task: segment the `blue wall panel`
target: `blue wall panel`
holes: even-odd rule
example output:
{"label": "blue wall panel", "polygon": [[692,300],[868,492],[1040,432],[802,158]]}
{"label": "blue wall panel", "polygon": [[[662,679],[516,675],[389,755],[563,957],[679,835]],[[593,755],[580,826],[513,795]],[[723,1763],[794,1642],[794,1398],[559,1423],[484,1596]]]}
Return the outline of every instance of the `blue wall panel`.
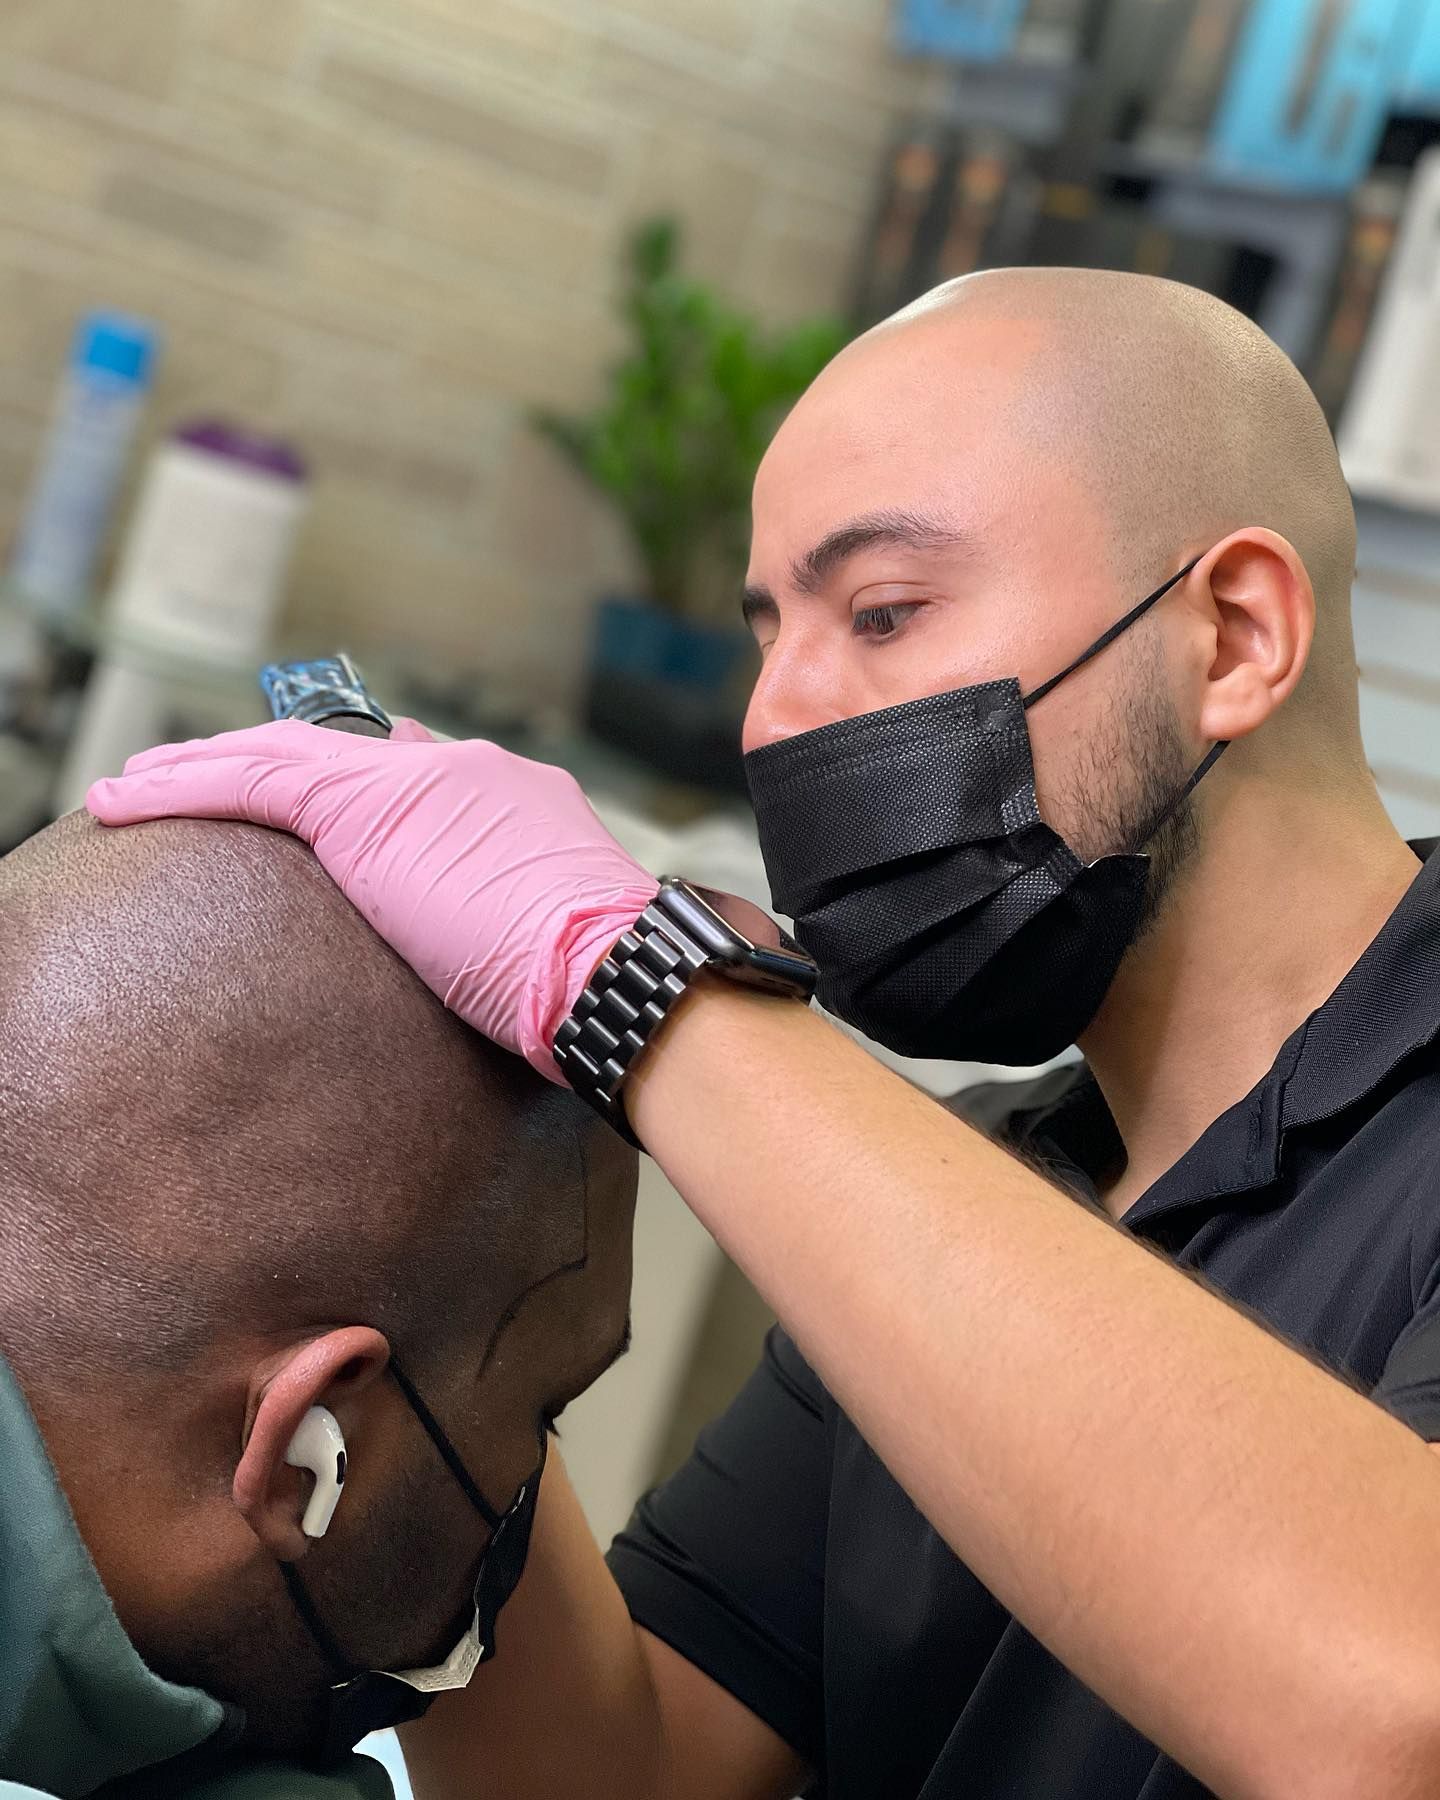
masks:
{"label": "blue wall panel", "polygon": [[1406,62],[1396,103],[1401,111],[1440,113],[1440,0],[1420,0],[1413,41]]}
{"label": "blue wall panel", "polygon": [[1025,0],[901,0],[898,10],[897,35],[901,49],[908,52],[964,61],[993,61],[1009,53],[1025,9]]}
{"label": "blue wall panel", "polygon": [[1368,171],[1414,45],[1420,0],[1256,0],[1243,34],[1212,128],[1209,159],[1216,174],[1242,181],[1261,181],[1299,193],[1344,192]]}

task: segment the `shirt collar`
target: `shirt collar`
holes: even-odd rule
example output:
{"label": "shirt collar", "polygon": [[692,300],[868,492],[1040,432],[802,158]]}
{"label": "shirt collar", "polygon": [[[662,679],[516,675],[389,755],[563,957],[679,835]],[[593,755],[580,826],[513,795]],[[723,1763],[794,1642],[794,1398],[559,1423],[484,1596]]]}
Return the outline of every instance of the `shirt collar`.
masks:
{"label": "shirt collar", "polygon": [[186,1752],[214,1736],[226,1718],[221,1703],[201,1690],[165,1682],[146,1666],[122,1627],[76,1526],[33,1416],[8,1364],[0,1356],[0,1786],[5,1776],[60,1795],[74,1795]]}
{"label": "shirt collar", "polygon": [[[1131,1229],[1177,1212],[1268,1188],[1277,1180],[1286,1133],[1330,1118],[1374,1092],[1408,1057],[1429,1046],[1440,1033],[1440,839],[1412,843],[1423,864],[1380,932],[1325,1002],[1287,1039],[1263,1080],[1210,1126],[1198,1142],[1127,1211],[1124,1223]],[[1066,1165],[1079,1177],[1068,1184],[1093,1200],[1096,1184],[1123,1154],[1123,1144],[1095,1079],[1082,1065],[1070,1085],[1050,1104],[1015,1115],[1012,1128],[1015,1142],[1062,1166],[1054,1171],[1064,1180]]]}
{"label": "shirt collar", "polygon": [[1310,1125],[1332,1116],[1371,1093],[1408,1057],[1431,1045],[1440,1030],[1440,857],[1434,839],[1411,844],[1423,861],[1418,873],[1379,934],[1334,992],[1301,1029],[1302,1042],[1292,1076],[1286,1084],[1281,1119],[1282,1130]]}

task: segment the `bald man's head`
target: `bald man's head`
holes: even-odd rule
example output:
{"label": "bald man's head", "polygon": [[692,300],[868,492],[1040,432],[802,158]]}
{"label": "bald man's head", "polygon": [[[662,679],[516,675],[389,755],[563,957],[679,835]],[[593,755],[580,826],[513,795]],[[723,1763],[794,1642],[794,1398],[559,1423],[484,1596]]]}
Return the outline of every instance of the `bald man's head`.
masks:
{"label": "bald man's head", "polygon": [[1339,694],[1350,696],[1346,724],[1353,723],[1355,683],[1349,609],[1356,551],[1354,510],[1330,430],[1315,396],[1294,364],[1255,323],[1216,297],[1170,280],[1107,271],[1035,268],[988,271],[935,289],[861,341],[881,355],[905,331],[943,357],[948,346],[963,355],[963,338],[999,324],[1013,339],[1028,338],[1034,355],[1016,388],[1006,424],[1029,453],[1063,462],[1088,492],[1108,526],[1118,571],[1128,586],[1142,593],[1180,563],[1176,547],[1203,549],[1245,526],[1264,526],[1294,545],[1312,582],[1320,617],[1306,688],[1322,690],[1328,715]]}
{"label": "bald man's head", "polygon": [[610,1156],[579,1104],[458,1024],[366,926],[299,843],[255,828],[180,821],[112,833],[75,814],[0,862],[0,1314],[18,1356],[55,1366],[77,1333],[119,1369],[176,1363],[228,1333],[281,1331],[343,1316],[371,1321],[422,1363],[494,1318],[528,1280],[578,1255],[584,1238],[584,1148]]}
{"label": "bald man's head", "polygon": [[[1293,365],[1252,323],[1209,295],[1155,278],[1079,270],[993,270],[946,285],[865,334],[830,363],[781,425],[756,477],[746,609],[764,657],[745,724],[746,749],[914,699],[1005,678],[1046,694],[1027,714],[1041,814],[1085,861],[1145,845],[1152,856],[1151,902],[1157,909],[1173,872],[1194,862],[1209,817],[1240,780],[1263,772],[1265,791],[1367,809],[1378,805],[1363,757],[1349,600],[1355,544],[1351,503],[1321,410]],[[1189,777],[1218,741],[1233,747],[1191,800],[1184,798]],[[1167,585],[1165,598],[1113,641],[1106,636],[1144,597]],[[1105,649],[1053,687],[1048,684],[1103,638]]]}
{"label": "bald man's head", "polygon": [[[494,1513],[533,1476],[545,1423],[614,1360],[626,1332],[636,1157],[581,1104],[460,1025],[377,938],[297,841],[251,827],[182,821],[110,831],[77,814],[0,861],[0,1345],[25,1388],[83,1536],[125,1628],[156,1673],[205,1688],[245,1710],[249,1748],[291,1752],[315,1741],[340,1654],[348,1668],[410,1668],[442,1661],[473,1614],[472,1588],[490,1530],[433,1439],[440,1428]],[[348,1454],[342,1499],[322,1543],[302,1530],[309,1478],[287,1462],[287,1448],[315,1405],[338,1419]],[[280,1575],[295,1562],[332,1645],[323,1652]],[[433,1424],[424,1428],[397,1368],[423,1397]]]}

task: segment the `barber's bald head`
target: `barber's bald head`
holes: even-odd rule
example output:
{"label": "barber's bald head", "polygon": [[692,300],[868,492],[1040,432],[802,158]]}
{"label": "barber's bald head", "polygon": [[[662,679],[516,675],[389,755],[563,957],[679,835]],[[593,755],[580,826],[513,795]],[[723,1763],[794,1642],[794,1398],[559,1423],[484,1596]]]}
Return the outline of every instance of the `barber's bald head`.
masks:
{"label": "barber's bald head", "polygon": [[1170,282],[1094,271],[1032,269],[989,272],[946,285],[864,335],[831,363],[781,426],[756,480],[748,611],[765,655],[746,726],[749,747],[837,719],[976,682],[1016,676],[1026,692],[1066,667],[1141,599],[1198,557],[1197,569],[1137,625],[1029,712],[1042,811],[1084,855],[1135,847],[1135,834],[1176,794],[1214,741],[1236,745],[1156,849],[1162,867],[1219,794],[1248,772],[1284,767],[1288,780],[1330,790],[1365,785],[1348,606],[1355,547],[1353,512],[1326,422],[1298,372],[1255,326],[1218,300]]}
{"label": "barber's bald head", "polygon": [[1265,524],[1295,542],[1318,584],[1347,593],[1353,572],[1354,520],[1334,444],[1319,404],[1293,363],[1254,322],[1214,296],[1173,281],[1104,271],[1038,268],[992,271],[945,285],[878,328],[873,343],[910,326],[960,332],[997,321],[1034,340],[1039,361],[1017,395],[1019,429],[1050,434],[1054,452],[1069,451],[1116,512],[1128,541],[1144,543],[1163,561],[1178,535],[1222,536],[1244,524]]}
{"label": "barber's bald head", "polygon": [[1142,592],[1167,572],[1179,543],[1206,548],[1245,526],[1264,526],[1290,542],[1308,571],[1322,615],[1316,651],[1326,652],[1332,628],[1349,652],[1348,607],[1355,562],[1355,516],[1332,436],[1316,398],[1294,364],[1253,321],[1208,293],[1172,281],[1104,271],[1039,268],[991,271],[945,285],[904,311],[873,335],[875,349],[908,328],[939,351],[989,327],[1034,345],[1034,359],[1014,392],[1013,429],[1022,447],[1069,464],[1108,522],[1119,572]]}
{"label": "barber's bald head", "polygon": [[[304,1559],[305,1580],[331,1632],[357,1666],[408,1667],[443,1659],[457,1637],[486,1530],[387,1372],[393,1359],[418,1387],[496,1511],[534,1470],[544,1420],[592,1381],[620,1349],[627,1317],[635,1156],[580,1103],[460,1026],[368,928],[298,842],[249,827],[178,821],[110,832],[77,814],[0,861],[0,1344],[22,1380],[117,1611],[155,1669],[243,1704],[254,1744],[289,1748],[314,1729],[316,1702],[334,1678],[280,1583],[277,1562]],[[315,1403],[331,1409],[345,1434],[351,1470],[332,1530],[314,1546],[299,1528],[309,1479],[283,1461],[293,1432]]]}

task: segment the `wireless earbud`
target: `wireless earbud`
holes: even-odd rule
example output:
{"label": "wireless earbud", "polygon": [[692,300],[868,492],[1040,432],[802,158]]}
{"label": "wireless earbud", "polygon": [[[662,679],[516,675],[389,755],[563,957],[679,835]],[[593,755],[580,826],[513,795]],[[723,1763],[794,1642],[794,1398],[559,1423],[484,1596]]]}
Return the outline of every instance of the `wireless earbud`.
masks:
{"label": "wireless earbud", "polygon": [[326,1534],[340,1498],[346,1476],[346,1453],[344,1436],[334,1415],[323,1405],[311,1406],[297,1429],[286,1451],[285,1461],[288,1465],[309,1470],[314,1478],[314,1485],[302,1519],[302,1530],[307,1537],[318,1540]]}

